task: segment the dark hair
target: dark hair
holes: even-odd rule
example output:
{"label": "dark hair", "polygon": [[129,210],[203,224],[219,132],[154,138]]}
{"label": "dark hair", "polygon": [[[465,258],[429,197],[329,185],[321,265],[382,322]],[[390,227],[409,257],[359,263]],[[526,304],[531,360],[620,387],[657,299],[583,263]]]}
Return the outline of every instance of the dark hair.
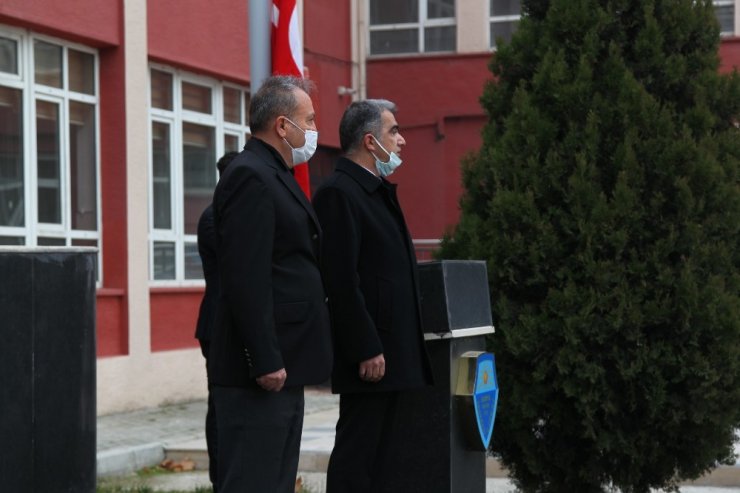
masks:
{"label": "dark hair", "polygon": [[397,108],[393,102],[383,99],[368,99],[366,100],[353,102],[345,111],[339,125],[340,141],[340,145],[343,152],[346,153],[356,149],[361,143],[364,136],[369,133],[379,139],[382,126],[382,115],[383,111],[389,111],[395,115]]}
{"label": "dark hair", "polygon": [[299,90],[309,93],[313,86],[312,82],[292,76],[272,76],[267,78],[257,92],[252,96],[249,111],[250,130],[254,134],[268,129],[271,121],[281,115],[291,117],[298,106],[294,91]]}
{"label": "dark hair", "polygon": [[224,154],[218,161],[216,165],[220,177],[223,174],[227,167],[231,162],[239,153],[234,151],[231,151]]}

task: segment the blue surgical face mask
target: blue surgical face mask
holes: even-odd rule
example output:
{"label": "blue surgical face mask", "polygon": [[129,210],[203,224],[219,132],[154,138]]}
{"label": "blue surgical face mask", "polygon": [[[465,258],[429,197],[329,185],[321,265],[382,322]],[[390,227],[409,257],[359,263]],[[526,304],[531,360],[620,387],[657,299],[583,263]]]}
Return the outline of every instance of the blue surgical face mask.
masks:
{"label": "blue surgical face mask", "polygon": [[381,161],[375,154],[371,152],[371,153],[375,159],[375,165],[378,172],[380,176],[385,177],[390,175],[401,165],[402,161],[400,157],[394,152],[389,152],[379,143],[377,139],[373,136],[373,138],[378,145],[385,153],[389,155],[389,158],[387,162]]}
{"label": "blue surgical face mask", "polygon": [[303,146],[294,149],[284,137],[283,139],[291,149],[292,153],[293,165],[306,162],[313,156],[317,148],[318,132],[314,130],[304,130],[286,116],[286,120],[305,134],[305,142]]}

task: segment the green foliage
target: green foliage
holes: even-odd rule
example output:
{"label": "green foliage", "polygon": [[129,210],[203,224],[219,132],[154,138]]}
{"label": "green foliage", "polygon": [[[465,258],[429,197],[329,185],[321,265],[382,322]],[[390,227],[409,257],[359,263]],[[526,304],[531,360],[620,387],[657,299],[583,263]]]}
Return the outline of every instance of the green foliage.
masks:
{"label": "green foliage", "polygon": [[651,488],[674,489],[679,480],[698,477],[721,462],[732,461],[734,432],[740,425],[740,132],[733,124],[740,116],[740,76],[718,74],[718,29],[710,0],[524,0],[522,22],[510,44],[502,44],[489,65],[497,81],[486,86],[481,102],[489,117],[480,151],[463,163],[464,192],[460,225],[443,243],[441,257],[486,259],[488,263],[496,333],[490,347],[496,354],[502,391],[492,448],[511,472],[518,486],[526,492],[647,492]]}

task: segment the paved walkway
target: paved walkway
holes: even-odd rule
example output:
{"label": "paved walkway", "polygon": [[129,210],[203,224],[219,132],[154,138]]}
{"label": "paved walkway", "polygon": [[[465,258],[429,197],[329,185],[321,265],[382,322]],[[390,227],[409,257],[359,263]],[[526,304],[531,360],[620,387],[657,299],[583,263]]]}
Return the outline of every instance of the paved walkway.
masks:
{"label": "paved walkway", "polygon": [[[98,417],[97,471],[99,477],[130,476],[134,471],[161,463],[166,458],[176,461],[187,459],[195,462],[195,471],[172,474],[157,475],[145,478],[136,478],[137,484],[144,484],[155,490],[171,490],[194,491],[197,487],[209,485],[207,473],[207,458],[204,428],[206,401],[191,402]],[[334,440],[334,428],[338,415],[338,397],[333,395],[326,388],[311,388],[306,390],[305,413],[299,468],[299,474],[305,486],[315,493],[323,493],[326,467]],[[692,485],[681,487],[681,493],[721,493],[740,492],[740,461],[733,467],[723,467]],[[488,459],[486,493],[513,493],[515,488],[497,466],[494,460]],[[740,443],[735,449],[740,454]]]}

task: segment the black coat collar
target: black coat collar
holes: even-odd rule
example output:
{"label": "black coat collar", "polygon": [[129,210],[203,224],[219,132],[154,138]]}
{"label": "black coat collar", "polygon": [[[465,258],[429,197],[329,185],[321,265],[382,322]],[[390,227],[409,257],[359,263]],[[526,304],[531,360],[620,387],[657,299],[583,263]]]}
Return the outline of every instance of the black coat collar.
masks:
{"label": "black coat collar", "polygon": [[279,171],[293,173],[293,170],[288,166],[280,153],[272,146],[266,142],[256,137],[251,137],[247,142],[244,149],[253,152],[259,155],[269,165]]}
{"label": "black coat collar", "polygon": [[396,184],[394,184],[381,177],[377,177],[361,166],[353,161],[342,156],[337,162],[336,166],[336,170],[347,174],[357,182],[369,193],[373,193],[381,186],[390,192],[394,192],[396,188]]}

